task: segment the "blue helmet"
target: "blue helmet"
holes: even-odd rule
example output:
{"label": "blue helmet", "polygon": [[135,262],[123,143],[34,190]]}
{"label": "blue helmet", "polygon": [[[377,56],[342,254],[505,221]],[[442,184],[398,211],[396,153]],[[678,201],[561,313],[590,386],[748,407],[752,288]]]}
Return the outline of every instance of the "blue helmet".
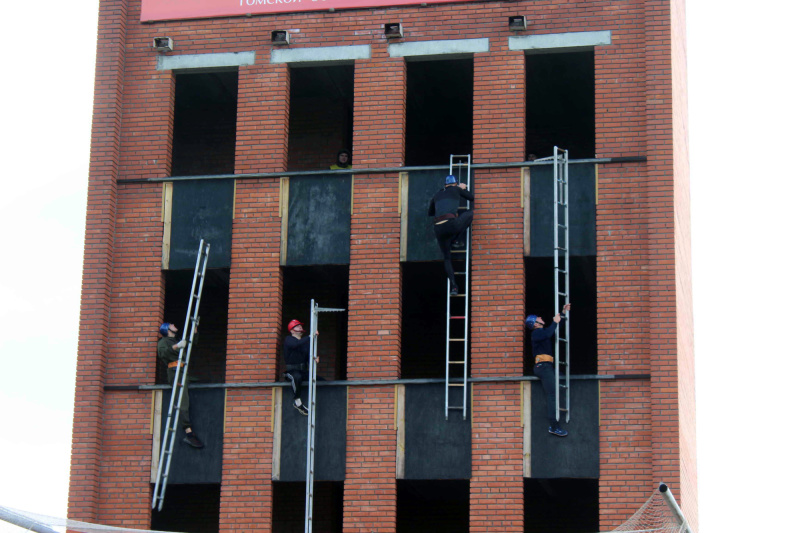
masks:
{"label": "blue helmet", "polygon": [[538,316],[534,314],[530,315],[528,315],[525,320],[525,325],[527,329],[533,329],[537,319],[538,319]]}
{"label": "blue helmet", "polygon": [[159,332],[163,337],[167,337],[169,331],[170,323],[162,323],[160,327],[159,328]]}
{"label": "blue helmet", "polygon": [[457,180],[455,176],[453,175],[447,175],[445,179],[445,186],[455,184],[457,183]]}

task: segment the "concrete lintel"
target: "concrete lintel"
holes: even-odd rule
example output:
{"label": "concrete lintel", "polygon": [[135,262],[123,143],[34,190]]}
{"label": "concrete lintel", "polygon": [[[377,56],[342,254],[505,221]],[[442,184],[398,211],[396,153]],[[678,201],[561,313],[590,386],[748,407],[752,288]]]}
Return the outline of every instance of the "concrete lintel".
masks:
{"label": "concrete lintel", "polygon": [[255,63],[255,51],[249,51],[245,52],[194,54],[168,56],[164,55],[158,56],[157,66],[157,70],[198,69],[233,67],[252,65]]}
{"label": "concrete lintel", "polygon": [[508,41],[510,50],[528,50],[551,49],[576,48],[611,45],[611,31],[605,31],[574,32],[539,35],[515,36],[509,37]]}
{"label": "concrete lintel", "polygon": [[395,57],[432,56],[442,56],[471,54],[485,52],[489,51],[489,38],[476,38],[474,39],[442,40],[434,41],[425,41],[390,44],[388,47],[389,57]]}
{"label": "concrete lintel", "polygon": [[271,63],[310,63],[337,62],[352,61],[360,59],[369,59],[371,56],[371,49],[370,45],[351,45],[349,46],[315,47],[308,48],[286,49],[273,49],[271,53]]}

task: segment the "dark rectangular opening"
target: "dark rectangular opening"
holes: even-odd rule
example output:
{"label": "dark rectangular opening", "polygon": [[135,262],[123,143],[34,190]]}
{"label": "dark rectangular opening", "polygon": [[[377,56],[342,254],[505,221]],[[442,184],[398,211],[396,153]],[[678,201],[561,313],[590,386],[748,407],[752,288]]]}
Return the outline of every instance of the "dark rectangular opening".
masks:
{"label": "dark rectangular opening", "polygon": [[524,479],[524,533],[585,533],[599,531],[599,485],[597,479]]}
{"label": "dark rectangular opening", "polygon": [[[570,296],[572,307],[570,314],[570,369],[572,374],[597,374],[597,309],[596,256],[571,256],[570,261]],[[535,314],[544,318],[546,326],[550,324],[555,313],[554,286],[554,266],[552,257],[525,257],[526,292],[526,315]],[[525,375],[533,375],[533,366],[530,339],[530,330],[526,330],[524,369]]]}
{"label": "dark rectangular opening", "polygon": [[[402,266],[402,294],[401,379],[445,378],[447,309],[447,279],[442,262],[404,262]],[[452,314],[463,316],[463,298],[454,298]],[[450,349],[463,351],[463,344],[453,343]],[[461,360],[463,356],[460,352],[457,359]],[[454,266],[458,271],[458,265],[454,262]]]}
{"label": "dark rectangular opening", "polygon": [[[274,482],[272,486],[273,499],[272,518],[272,531],[276,533],[300,533],[304,532],[305,508],[305,482]],[[316,533],[339,533],[343,531],[343,482],[322,482],[316,481],[314,485],[314,500],[312,530]]]}
{"label": "dark rectangular opening", "polygon": [[426,61],[411,61],[407,63],[407,108],[405,164],[410,166],[447,164],[450,154],[468,154],[472,152],[473,92],[473,59]]}
{"label": "dark rectangular opening", "polygon": [[460,533],[469,531],[469,480],[397,480],[397,523],[396,532],[401,533]]}
{"label": "dark rectangular opening", "polygon": [[594,51],[586,51],[563,53],[543,53],[531,54],[526,57],[526,154],[534,154],[537,158],[553,156],[553,145],[569,151],[570,158],[595,158],[595,126]]}
{"label": "dark rectangular opening", "polygon": [[[202,382],[225,383],[229,287],[230,273],[229,269],[207,269],[200,301],[199,315],[200,319],[198,328],[191,351],[189,376],[194,380]],[[175,324],[179,329],[178,338],[183,335],[194,271],[184,270],[163,271],[165,292],[164,309],[164,321]],[[165,366],[158,361],[157,383],[167,383]]]}
{"label": "dark rectangular opening", "polygon": [[172,176],[227,174],[234,174],[235,158],[238,82],[238,70],[196,73],[178,73],[175,77],[175,98],[172,155]]}
{"label": "dark rectangular opening", "polygon": [[167,485],[163,507],[161,511],[153,510],[151,516],[151,526],[152,530],[177,531],[191,533],[219,533],[220,495],[220,484],[183,484],[181,485]]}
{"label": "dark rectangular opening", "polygon": [[[282,335],[288,335],[287,326],[291,320],[296,319],[304,323],[308,335],[310,327],[311,299],[315,300],[319,307],[347,309],[349,290],[349,265],[326,265],[324,266],[309,266],[283,267]],[[318,378],[328,380],[345,380],[347,373],[347,312],[324,312],[318,314],[319,324],[318,353],[320,360],[318,368]],[[278,368],[278,378],[281,378],[285,368],[285,363],[281,346]]]}
{"label": "dark rectangular opening", "polygon": [[337,65],[335,66],[291,68],[290,73],[290,105],[288,151],[288,170],[293,171],[327,169],[337,161],[337,153],[344,149],[351,153],[352,143],[354,91],[354,65]]}

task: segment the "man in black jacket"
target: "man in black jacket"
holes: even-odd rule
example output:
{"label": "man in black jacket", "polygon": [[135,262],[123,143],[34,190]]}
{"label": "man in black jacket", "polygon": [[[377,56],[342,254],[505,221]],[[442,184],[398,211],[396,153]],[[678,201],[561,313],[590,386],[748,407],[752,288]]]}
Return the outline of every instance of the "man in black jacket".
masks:
{"label": "man in black jacket", "polygon": [[557,314],[550,325],[545,328],[543,319],[535,315],[529,315],[525,321],[526,327],[532,330],[531,334],[532,352],[534,359],[534,373],[541,381],[546,397],[546,405],[548,416],[550,422],[549,433],[563,438],[568,435],[567,431],[561,428],[556,416],[556,404],[557,384],[555,380],[554,359],[553,355],[552,338],[560,322],[567,319],[565,312],[570,310],[571,304],[567,303],[563,308],[561,313]]}
{"label": "man in black jacket", "polygon": [[[309,377],[309,370],[308,366],[310,345],[310,336],[303,337],[304,330],[303,323],[298,320],[294,319],[288,325],[289,336],[287,336],[284,342],[284,358],[286,365],[286,371],[284,375],[291,383],[294,395],[294,406],[302,415],[308,415],[308,409],[302,402],[300,390],[304,381],[308,381]],[[318,357],[315,362],[319,362]],[[318,335],[317,331],[314,335]]]}
{"label": "man in black jacket", "polygon": [[471,209],[458,212],[462,197],[474,202],[474,194],[467,189],[466,183],[457,183],[455,176],[449,174],[445,179],[445,187],[436,193],[429,203],[428,216],[434,216],[434,231],[439,245],[444,257],[444,267],[450,281],[450,295],[458,295],[458,289],[451,260],[451,245],[458,248],[464,246],[466,241],[466,232],[473,220],[473,213]]}

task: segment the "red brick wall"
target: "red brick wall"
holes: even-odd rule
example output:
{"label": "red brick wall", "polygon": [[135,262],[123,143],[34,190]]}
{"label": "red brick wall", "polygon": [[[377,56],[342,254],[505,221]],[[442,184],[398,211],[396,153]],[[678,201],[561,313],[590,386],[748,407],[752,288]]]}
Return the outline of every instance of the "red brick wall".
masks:
{"label": "red brick wall", "polygon": [[105,374],[108,343],[108,313],[110,303],[113,243],[116,219],[117,186],[116,182],[119,159],[119,127],[121,116],[122,78],[125,66],[125,52],[127,3],[123,0],[100,1],[94,98],[94,104],[85,237],[82,294],[74,408],[68,518],[77,520],[96,522],[98,512],[103,443],[101,429],[103,419]]}
{"label": "red brick wall", "polygon": [[[491,52],[474,55],[474,162],[519,160],[524,152],[524,54],[507,50],[507,16],[525,12],[535,33],[612,30],[612,45],[595,48],[597,156],[648,155],[647,164],[601,165],[597,224],[599,373],[652,372],[652,386],[640,382],[603,383],[601,402],[601,524],[610,529],[630,514],[661,479],[669,483],[692,517],[696,517],[692,372],[685,125],[682,1],[642,0],[583,2],[489,2],[139,24],[139,0],[102,0],[101,9],[75,416],[69,517],[96,520],[101,488],[113,492],[111,472],[142,468],[144,479],[150,467],[142,449],[144,395],[103,395],[107,357],[115,357],[108,383],[152,380],[152,326],[157,325],[163,290],[158,279],[160,187],[129,184],[117,195],[116,179],[165,176],[170,173],[173,73],[155,71],[156,54],[149,47],[153,35],[171,35],[177,48],[171,55],[256,50],[256,65],[239,68],[236,173],[287,170],[289,68],[270,64],[269,30],[292,27],[292,47],[371,44],[372,59],[356,61],[353,148],[356,168],[402,165],[405,129],[405,61],[388,57],[382,23],[402,19],[407,41],[490,37]],[[354,178],[348,336],[349,379],[392,379],[399,376],[401,295],[397,175],[367,175]],[[521,374],[523,328],[499,343],[498,326],[525,313],[519,170],[479,171],[473,184],[477,197],[473,244],[472,329],[473,376]],[[266,179],[237,183],[232,255],[227,381],[272,380],[280,337],[282,282],[279,263],[278,181]],[[393,387],[351,388],[349,399],[345,530],[392,530],[395,514]],[[491,528],[499,505],[509,520],[503,530],[522,529],[521,430],[518,426],[518,384],[476,384],[471,515],[475,531]],[[227,410],[221,512],[223,530],[249,525],[269,531],[271,508],[271,395],[267,390],[230,390]],[[136,481],[125,517],[146,527],[142,483]],[[133,419],[132,452],[117,447],[116,420]],[[111,424],[108,444],[100,431],[105,404]],[[501,448],[490,437],[500,432],[508,437]],[[489,496],[500,485],[506,489],[500,501]]]}

